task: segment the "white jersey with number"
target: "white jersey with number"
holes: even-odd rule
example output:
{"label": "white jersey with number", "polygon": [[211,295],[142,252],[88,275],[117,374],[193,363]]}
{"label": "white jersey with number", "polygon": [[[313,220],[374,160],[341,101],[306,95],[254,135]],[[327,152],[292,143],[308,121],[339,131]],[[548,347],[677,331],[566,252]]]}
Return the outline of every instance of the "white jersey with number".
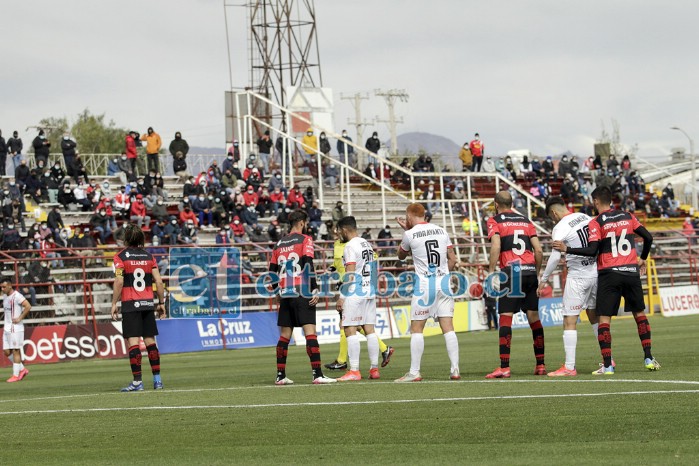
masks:
{"label": "white jersey with number", "polygon": [[[560,220],[554,228],[552,234],[552,239],[564,242],[568,247],[575,248],[582,248],[588,246],[589,231],[588,226],[591,218],[585,214],[581,213],[573,213],[566,216]],[[597,263],[595,257],[589,257],[571,254],[566,254],[566,263],[568,270],[568,278],[593,278],[597,277]]]}
{"label": "white jersey with number", "polygon": [[447,233],[443,228],[433,224],[424,222],[419,224],[404,232],[400,246],[403,251],[412,253],[416,273],[422,279],[430,276],[434,274],[441,276],[445,275],[449,273],[447,257],[447,250],[453,246]]}
{"label": "white jersey with number", "polygon": [[354,273],[361,277],[361,295],[355,293],[355,297],[368,299],[375,297],[375,292],[372,288],[372,273],[376,273],[374,260],[374,251],[370,244],[364,239],[357,236],[348,241],[344,248],[343,257],[343,261],[346,270],[348,265],[354,265],[355,269]]}
{"label": "white jersey with number", "polygon": [[13,324],[12,320],[20,316],[24,310],[22,305],[26,300],[22,294],[15,290],[9,295],[3,297],[4,317],[4,332],[15,332],[24,331],[24,323]]}

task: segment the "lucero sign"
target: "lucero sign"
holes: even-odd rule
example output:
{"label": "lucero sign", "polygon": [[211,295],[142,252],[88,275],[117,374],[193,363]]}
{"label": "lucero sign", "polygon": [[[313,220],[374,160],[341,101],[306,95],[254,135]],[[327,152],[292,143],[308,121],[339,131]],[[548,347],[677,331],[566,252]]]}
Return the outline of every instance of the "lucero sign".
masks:
{"label": "lucero sign", "polygon": [[661,307],[663,316],[669,317],[699,314],[699,286],[695,285],[690,285],[686,286],[680,286],[664,288],[660,288],[659,293],[661,300]]}

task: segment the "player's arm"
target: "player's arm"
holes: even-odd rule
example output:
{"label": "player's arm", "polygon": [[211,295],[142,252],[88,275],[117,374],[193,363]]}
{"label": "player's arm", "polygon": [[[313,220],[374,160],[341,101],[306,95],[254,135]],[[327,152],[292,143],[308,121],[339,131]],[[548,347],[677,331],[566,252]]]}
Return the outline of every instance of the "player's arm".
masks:
{"label": "player's arm", "polygon": [[447,258],[448,270],[451,271],[455,270],[456,265],[458,261],[455,253],[454,252],[453,247],[449,247],[448,249],[447,247]]}
{"label": "player's arm", "polygon": [[576,255],[583,256],[593,257],[597,255],[599,248],[599,241],[594,241],[590,242],[587,247],[577,248],[572,248],[567,246],[561,241],[556,241],[552,244],[554,248],[562,252],[566,252],[568,254],[572,254]]}
{"label": "player's arm", "polygon": [[157,267],[152,269],[152,277],[155,282],[156,286],[156,291],[158,299],[158,303],[156,309],[160,318],[165,317],[164,294],[164,285],[158,269]]}
{"label": "player's arm", "polygon": [[531,236],[530,239],[533,248],[535,259],[535,264],[537,275],[540,273],[541,266],[543,262],[543,251],[539,240],[537,236]]}
{"label": "player's arm", "polygon": [[115,272],[115,278],[113,288],[113,293],[111,311],[111,316],[114,321],[118,320],[118,309],[117,304],[120,298],[123,287],[124,281],[123,273],[123,269],[117,268]]}
{"label": "player's arm", "polygon": [[[410,253],[410,242],[406,234],[404,232],[398,251],[398,259],[402,261],[406,259]],[[406,228],[405,221],[403,218],[397,219],[399,224],[404,230]]]}
{"label": "player's arm", "polygon": [[305,272],[308,269],[310,276],[310,286],[313,296],[308,303],[312,306],[315,306],[319,300],[317,282],[314,269],[313,258],[306,255],[301,257],[300,262],[301,270]]}
{"label": "player's arm", "polygon": [[649,256],[653,240],[653,237],[645,227],[639,224],[635,230],[634,228],[634,233],[641,237],[643,240],[643,247],[640,258],[639,263],[639,272],[641,275],[645,274],[646,268],[646,264],[645,262],[648,257]]}
{"label": "player's arm", "polygon": [[31,305],[28,300],[25,299],[22,303],[22,313],[18,317],[13,319],[12,322],[16,324],[18,324],[27,316],[31,309]]}
{"label": "player's arm", "polygon": [[496,233],[490,238],[491,242],[489,261],[489,273],[495,272],[496,266],[499,259],[501,248],[501,240],[500,235]]}

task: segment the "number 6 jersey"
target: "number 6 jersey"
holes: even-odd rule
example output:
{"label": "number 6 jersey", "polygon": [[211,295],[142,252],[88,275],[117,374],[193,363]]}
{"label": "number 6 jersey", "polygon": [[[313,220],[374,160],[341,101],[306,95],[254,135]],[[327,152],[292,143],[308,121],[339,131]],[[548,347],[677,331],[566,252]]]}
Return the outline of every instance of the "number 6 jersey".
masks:
{"label": "number 6 jersey", "polygon": [[416,274],[422,279],[433,274],[440,276],[445,275],[449,273],[447,257],[448,248],[452,247],[451,241],[448,235],[444,229],[436,225],[427,222],[417,224],[410,229],[404,232],[400,246],[403,251],[412,253]]}
{"label": "number 6 jersey", "polygon": [[499,257],[500,267],[502,271],[507,272],[511,266],[518,264],[521,268],[522,275],[527,275],[536,274],[536,264],[531,241],[531,238],[537,236],[535,228],[529,219],[515,211],[510,210],[505,212],[500,213],[489,219],[487,223],[489,240],[496,234],[500,236],[501,248]]}
{"label": "number 6 jersey", "polygon": [[152,311],[155,309],[154,304],[154,298],[152,269],[157,268],[157,263],[151,254],[140,248],[126,248],[113,257],[113,262],[114,272],[117,277],[122,276],[124,280],[123,288],[121,293],[122,313],[134,311]]}

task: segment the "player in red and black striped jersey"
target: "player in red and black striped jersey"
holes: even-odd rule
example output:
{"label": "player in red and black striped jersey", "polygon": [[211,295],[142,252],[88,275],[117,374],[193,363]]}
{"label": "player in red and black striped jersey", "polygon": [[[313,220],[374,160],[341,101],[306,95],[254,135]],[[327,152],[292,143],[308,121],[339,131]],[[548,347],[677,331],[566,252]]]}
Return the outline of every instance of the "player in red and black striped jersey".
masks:
{"label": "player in red and black striped jersey", "polygon": [[[645,261],[649,255],[653,239],[651,235],[633,214],[612,207],[612,193],[608,187],[598,187],[592,193],[593,203],[599,214],[589,222],[589,245],[581,248],[571,248],[559,241],[554,242],[554,248],[566,253],[587,256],[597,256],[598,274],[598,286],[596,306],[599,318],[598,339],[604,361],[603,366],[592,374],[602,375],[615,373],[612,361],[610,325],[612,316],[617,316],[622,296],[625,302],[624,311],[633,313],[644,353],[644,365],[649,370],[656,370],[661,367],[651,354],[651,329],[645,313],[645,305],[640,275],[645,273]],[[634,237],[635,233],[644,240],[640,260],[637,256]]]}
{"label": "player in red and black striped jersey", "polygon": [[[160,373],[160,358],[155,338],[158,333],[155,317],[155,311],[161,317],[165,316],[164,299],[164,287],[159,272],[157,263],[151,254],[143,249],[145,239],[142,231],[135,225],[128,225],[125,229],[124,241],[126,248],[114,256],[115,279],[113,293],[111,313],[113,320],[118,320],[118,302],[121,301],[121,310],[123,318],[122,327],[123,336],[128,341],[130,362],[133,380],[122,392],[143,391],[141,364],[141,352],[138,340],[143,337],[152,371],[155,389],[163,389]],[[159,304],[154,304],[153,282],[155,284]]]}
{"label": "player in red and black striped jersey", "polygon": [[[485,378],[509,378],[511,373],[509,364],[510,356],[513,315],[521,311],[526,312],[533,337],[533,345],[536,362],[534,375],[546,375],[544,355],[545,351],[543,327],[538,316],[538,274],[543,260],[543,252],[534,226],[528,218],[512,209],[512,197],[508,191],[500,191],[495,198],[496,215],[488,220],[488,237],[491,242],[489,272],[493,274],[499,261],[500,269],[507,277],[506,283],[501,283],[500,287],[509,286],[510,292],[499,299],[498,310],[500,316],[499,330],[500,366]],[[519,286],[522,296],[512,296],[512,290],[518,285],[513,280],[522,278]]]}
{"label": "player in red and black striped jersey", "polygon": [[312,368],[314,385],[336,382],[337,380],[323,376],[321,364],[320,350],[316,333],[316,305],[319,299],[317,285],[313,267],[314,247],[312,238],[304,233],[308,226],[308,215],[303,211],[298,210],[289,215],[290,233],[279,240],[274,247],[270,264],[270,272],[279,274],[279,281],[272,284],[273,289],[280,290],[280,295],[277,326],[281,327],[279,340],[276,348],[277,360],[277,368],[276,385],[290,385],[294,382],[285,376],[286,363],[289,344],[294,327],[302,327],[306,338],[306,348]]}

